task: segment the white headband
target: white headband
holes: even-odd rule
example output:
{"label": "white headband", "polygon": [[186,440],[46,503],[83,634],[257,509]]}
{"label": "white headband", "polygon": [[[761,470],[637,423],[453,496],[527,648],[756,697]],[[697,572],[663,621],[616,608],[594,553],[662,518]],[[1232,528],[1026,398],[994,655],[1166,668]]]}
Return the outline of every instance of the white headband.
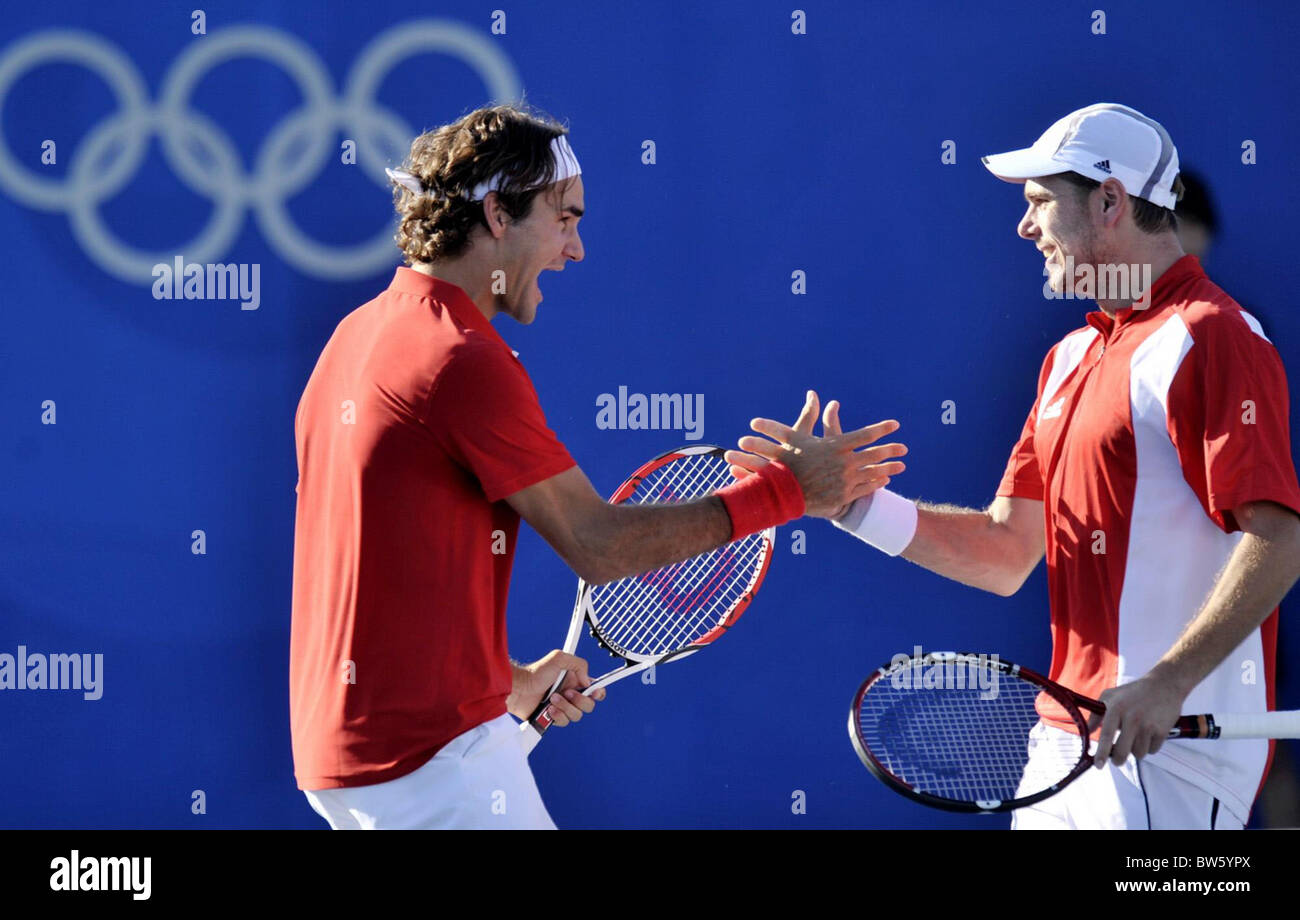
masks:
{"label": "white headband", "polygon": [[[555,163],[555,182],[561,181],[581,175],[581,169],[577,159],[569,144],[565,135],[559,135],[551,141],[550,147]],[[418,177],[403,169],[386,169],[385,172],[392,181],[417,195],[425,195],[427,191]],[[471,193],[470,200],[482,200],[490,191],[499,191],[503,180],[499,172],[487,180],[475,186]]]}

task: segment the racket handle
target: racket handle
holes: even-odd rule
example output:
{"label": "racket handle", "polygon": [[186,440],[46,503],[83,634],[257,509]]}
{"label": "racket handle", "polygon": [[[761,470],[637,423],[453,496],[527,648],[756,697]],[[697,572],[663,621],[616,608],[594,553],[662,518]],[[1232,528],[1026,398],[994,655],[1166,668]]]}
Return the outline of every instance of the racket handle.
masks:
{"label": "racket handle", "polygon": [[558,691],[564,680],[567,672],[562,670],[553,684],[530,716],[526,724],[532,726],[539,741],[552,724],[551,718],[545,713],[551,697]]}
{"label": "racket handle", "polygon": [[1212,739],[1263,739],[1300,738],[1300,712],[1278,711],[1273,712],[1238,714],[1207,714],[1181,717],[1170,732],[1169,738]]}
{"label": "racket handle", "polygon": [[1216,724],[1213,714],[1202,714],[1201,715],[1181,716],[1169,732],[1168,737],[1172,739],[1176,738],[1191,739],[1216,739],[1220,737],[1220,727]]}

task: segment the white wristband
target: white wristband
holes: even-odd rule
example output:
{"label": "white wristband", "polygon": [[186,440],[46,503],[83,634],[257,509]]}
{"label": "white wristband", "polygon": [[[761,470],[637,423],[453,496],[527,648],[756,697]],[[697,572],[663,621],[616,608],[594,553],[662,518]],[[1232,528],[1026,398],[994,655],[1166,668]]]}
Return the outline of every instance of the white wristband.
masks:
{"label": "white wristband", "polygon": [[911,542],[917,529],[918,511],[916,503],[886,489],[880,489],[869,496],[856,500],[841,520],[833,521],[836,527],[849,533],[891,556],[899,556]]}

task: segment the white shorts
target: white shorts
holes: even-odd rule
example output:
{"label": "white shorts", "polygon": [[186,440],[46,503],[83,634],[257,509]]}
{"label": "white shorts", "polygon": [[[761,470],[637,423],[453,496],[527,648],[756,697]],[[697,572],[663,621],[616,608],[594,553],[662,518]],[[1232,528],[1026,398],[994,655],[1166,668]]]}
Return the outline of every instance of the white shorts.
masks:
{"label": "white shorts", "polygon": [[[1038,803],[1012,812],[1011,829],[1170,829],[1241,830],[1244,823],[1211,794],[1153,764],[1130,757],[1121,767],[1108,761],[1102,769],[1090,768],[1061,792]],[[1061,736],[1074,739],[1073,749],[1077,757],[1078,739],[1061,729],[1040,723],[1030,732],[1027,778],[1037,770],[1054,771],[1060,777],[1060,753],[1063,749]],[[1040,780],[1036,785],[1039,790],[1045,785]]]}
{"label": "white shorts", "polygon": [[502,715],[456,737],[420,768],[394,780],[363,786],[304,792],[313,809],[335,829],[556,829],[546,810],[529,767],[518,725],[509,715]]}

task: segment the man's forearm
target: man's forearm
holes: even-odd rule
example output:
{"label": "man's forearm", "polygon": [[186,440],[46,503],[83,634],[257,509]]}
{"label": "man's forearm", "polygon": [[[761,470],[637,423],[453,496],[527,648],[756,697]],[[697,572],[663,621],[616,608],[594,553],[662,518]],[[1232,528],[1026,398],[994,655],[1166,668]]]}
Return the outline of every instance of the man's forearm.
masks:
{"label": "man's forearm", "polygon": [[588,530],[584,557],[597,560],[596,569],[583,576],[591,583],[603,583],[631,575],[660,568],[707,551],[729,541],[732,531],[732,521],[721,499],[711,496],[702,500],[676,505],[617,505],[609,507],[599,525]]}
{"label": "man's forearm", "polygon": [[943,576],[968,585],[1005,596],[1016,592],[1037,560],[1036,556],[1031,564],[1026,563],[1026,551],[1020,539],[988,511],[978,511],[955,506],[919,503],[916,534],[901,555],[905,558]]}
{"label": "man's forearm", "polygon": [[1174,645],[1152,669],[1151,674],[1171,680],[1184,694],[1188,693],[1217,667],[1280,603],[1300,575],[1300,541],[1293,532],[1274,536],[1245,534],[1234,551],[1201,610]]}

